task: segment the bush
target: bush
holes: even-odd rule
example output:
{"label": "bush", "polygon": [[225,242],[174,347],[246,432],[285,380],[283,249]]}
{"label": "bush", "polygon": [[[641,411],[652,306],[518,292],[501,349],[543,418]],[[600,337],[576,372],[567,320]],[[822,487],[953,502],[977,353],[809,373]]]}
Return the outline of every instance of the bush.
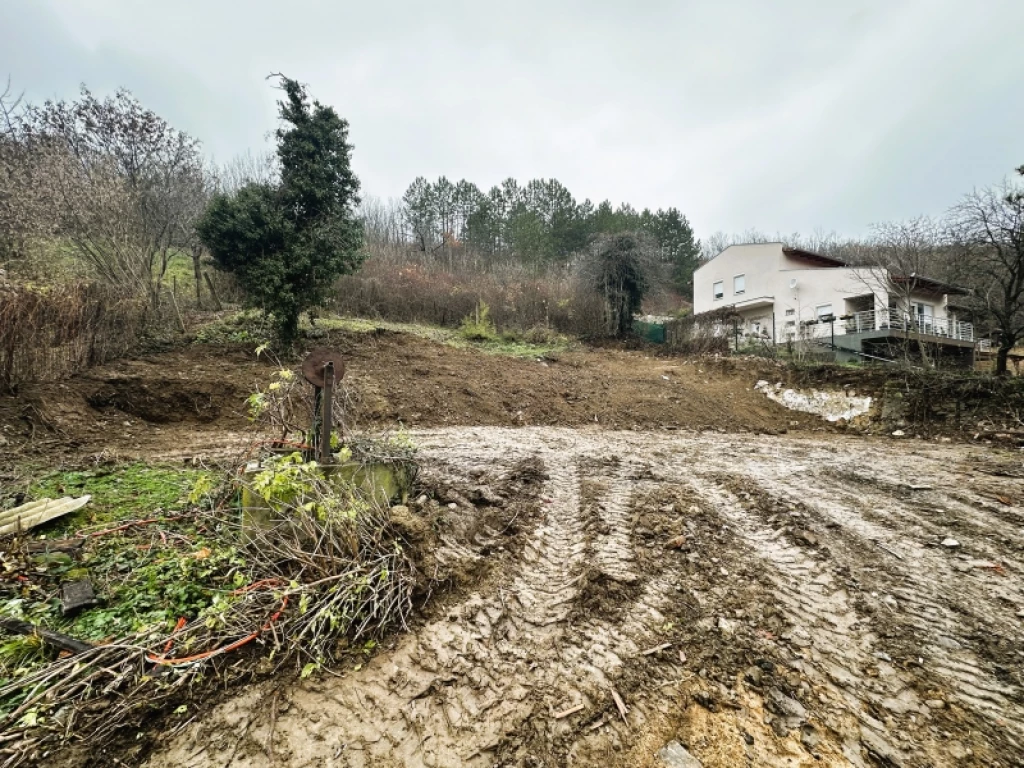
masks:
{"label": "bush", "polygon": [[101,364],[122,355],[135,345],[151,317],[145,299],[121,289],[88,283],[73,283],[38,288],[21,286],[0,286],[0,389],[12,390],[25,383],[66,378],[92,365]]}
{"label": "bush", "polygon": [[696,315],[687,314],[666,324],[666,344],[669,349],[680,354],[692,356],[721,355],[729,354],[731,342],[731,325],[734,315],[734,310],[726,308]]}
{"label": "bush", "polygon": [[[492,341],[498,338],[498,333],[489,315],[489,306],[481,300],[477,305],[475,313],[463,318],[460,328],[460,335],[464,338],[471,341]],[[510,335],[513,337],[506,340],[515,340],[515,335],[506,333],[506,337]]]}
{"label": "bush", "polygon": [[330,308],[343,315],[383,319],[398,322],[415,322],[457,328],[468,315],[474,315],[480,301],[488,306],[490,320],[497,329],[524,332],[536,327],[548,328],[557,333],[586,337],[601,336],[604,332],[604,307],[600,296],[589,286],[583,285],[571,264],[552,265],[538,272],[513,261],[495,262],[476,257],[471,252],[457,251],[458,259],[440,258],[400,246],[372,246],[369,257],[358,274],[345,276],[336,281]]}

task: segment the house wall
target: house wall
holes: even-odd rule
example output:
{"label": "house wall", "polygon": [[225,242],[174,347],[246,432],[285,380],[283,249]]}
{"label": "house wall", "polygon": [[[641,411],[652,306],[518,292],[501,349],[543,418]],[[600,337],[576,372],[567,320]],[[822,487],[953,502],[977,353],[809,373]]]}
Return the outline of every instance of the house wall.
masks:
{"label": "house wall", "polygon": [[[801,322],[817,319],[819,306],[829,304],[836,318],[855,311],[855,298],[873,294],[875,310],[888,308],[890,296],[889,287],[878,271],[866,268],[809,266],[807,261],[784,254],[782,243],[732,245],[696,271],[694,277],[694,313],[698,314],[726,306],[735,306],[742,318],[745,332],[758,335],[771,334],[773,312],[776,339],[785,340],[788,331],[796,334]],[[915,292],[910,301],[922,301],[933,305],[935,320],[943,320],[947,315],[947,297]],[[745,275],[745,289],[741,295],[735,295],[733,278],[739,274]],[[713,296],[713,284],[718,281],[723,281],[724,296],[716,301]],[[911,312],[906,298],[895,291],[899,310]],[[743,303],[770,300],[772,305],[746,309]],[[836,333],[843,333],[842,324],[836,323]]]}
{"label": "house wall", "polygon": [[[731,246],[697,270],[694,275],[694,313],[698,314],[761,296],[772,295],[771,289],[774,284],[774,274],[778,272],[782,255],[782,243]],[[745,274],[746,288],[743,295],[736,296],[733,291],[733,277],[738,274]],[[717,301],[713,299],[713,283],[719,280],[724,281],[724,298]]]}

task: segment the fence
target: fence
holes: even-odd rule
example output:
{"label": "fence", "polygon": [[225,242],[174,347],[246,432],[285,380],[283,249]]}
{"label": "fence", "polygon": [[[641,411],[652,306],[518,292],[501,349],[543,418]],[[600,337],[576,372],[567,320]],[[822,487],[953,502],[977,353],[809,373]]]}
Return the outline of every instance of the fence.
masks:
{"label": "fence", "polygon": [[136,343],[147,319],[146,301],[121,290],[88,283],[78,283],[35,288],[17,285],[0,287],[0,389],[11,391],[28,382],[59,380],[95,364],[101,364],[124,354]]}

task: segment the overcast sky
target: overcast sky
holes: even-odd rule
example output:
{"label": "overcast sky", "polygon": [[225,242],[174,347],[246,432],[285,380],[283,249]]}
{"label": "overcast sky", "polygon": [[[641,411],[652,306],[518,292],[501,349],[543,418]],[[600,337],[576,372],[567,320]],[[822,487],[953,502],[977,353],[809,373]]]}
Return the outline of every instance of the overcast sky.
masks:
{"label": "overcast sky", "polygon": [[142,2],[129,0],[0,0],[0,71],[31,99],[74,97],[81,81],[101,95],[125,85],[146,105],[201,141],[219,161],[248,149],[265,150],[275,122],[275,96],[264,77],[277,70],[308,84],[312,94],[350,120],[355,166],[367,195],[399,196],[415,176],[467,178],[485,189],[505,178],[557,177],[580,199],[626,201],[638,208],[676,206],[689,217],[699,235],[756,227],[769,233],[820,230],[860,235],[874,222],[942,212],[967,190],[999,181],[1024,159],[1024,0],[962,0],[772,0],[514,2],[279,0]]}

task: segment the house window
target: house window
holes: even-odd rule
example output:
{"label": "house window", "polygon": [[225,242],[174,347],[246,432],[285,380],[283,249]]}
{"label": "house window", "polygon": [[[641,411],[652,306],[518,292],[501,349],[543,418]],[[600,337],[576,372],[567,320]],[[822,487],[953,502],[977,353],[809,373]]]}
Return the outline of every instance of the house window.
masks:
{"label": "house window", "polygon": [[933,305],[918,302],[914,304],[915,311],[919,319],[931,319],[934,315],[934,309]]}
{"label": "house window", "polygon": [[713,284],[713,292],[715,301],[724,297],[724,281],[718,281]]}
{"label": "house window", "polygon": [[745,290],[745,275],[741,275],[734,276],[734,294],[743,294]]}
{"label": "house window", "polygon": [[832,304],[824,304],[816,306],[817,319],[820,321],[833,316]]}
{"label": "house window", "polygon": [[787,317],[792,316],[796,313],[794,309],[785,309],[785,314]]}

